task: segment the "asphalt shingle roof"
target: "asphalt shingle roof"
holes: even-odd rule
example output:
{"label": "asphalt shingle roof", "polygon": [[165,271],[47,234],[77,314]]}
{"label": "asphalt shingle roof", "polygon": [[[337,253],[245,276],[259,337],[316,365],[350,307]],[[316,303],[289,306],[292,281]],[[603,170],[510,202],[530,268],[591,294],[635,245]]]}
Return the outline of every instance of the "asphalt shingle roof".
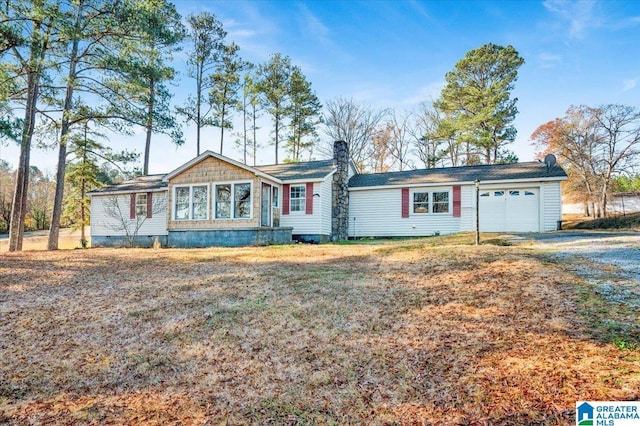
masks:
{"label": "asphalt shingle roof", "polygon": [[563,169],[556,165],[548,169],[544,163],[534,162],[494,165],[485,165],[458,167],[413,170],[409,171],[354,175],[349,182],[349,187],[370,187],[388,185],[401,185],[462,182],[471,182],[477,179],[483,182],[490,181],[529,179],[557,177],[562,178],[567,176]]}
{"label": "asphalt shingle roof", "polygon": [[322,160],[306,162],[280,164],[261,166],[256,166],[255,168],[263,172],[285,181],[290,180],[320,179],[325,177],[336,169],[333,160],[329,160]]}
{"label": "asphalt shingle roof", "polygon": [[[466,182],[471,182],[477,179],[483,182],[492,181],[547,178],[566,178],[566,174],[562,168],[556,165],[548,169],[544,163],[534,162],[526,162],[513,164],[495,165],[486,165],[425,169],[372,174],[359,174],[352,177],[349,182],[350,188],[392,185],[403,185]],[[322,179],[335,170],[334,160],[319,160],[317,161],[260,166],[254,168],[284,181]],[[101,193],[135,191],[146,191],[166,188],[169,184],[163,180],[165,174],[157,174],[137,178],[91,191],[95,194]]]}
{"label": "asphalt shingle roof", "polygon": [[142,176],[116,184],[111,185],[88,192],[91,193],[104,193],[126,191],[145,191],[165,188],[169,185],[162,180],[165,174]]}

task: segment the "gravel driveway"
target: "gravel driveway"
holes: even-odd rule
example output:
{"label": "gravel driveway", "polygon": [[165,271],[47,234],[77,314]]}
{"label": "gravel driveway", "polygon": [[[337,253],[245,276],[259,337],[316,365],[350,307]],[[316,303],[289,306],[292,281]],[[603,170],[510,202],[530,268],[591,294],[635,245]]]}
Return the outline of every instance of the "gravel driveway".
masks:
{"label": "gravel driveway", "polygon": [[[531,233],[514,235],[512,240],[516,243],[530,244],[533,248],[568,261],[574,260],[571,266],[577,274],[595,284],[609,299],[640,308],[640,233],[636,232],[561,231],[535,234]],[[581,258],[587,261],[580,261]]]}

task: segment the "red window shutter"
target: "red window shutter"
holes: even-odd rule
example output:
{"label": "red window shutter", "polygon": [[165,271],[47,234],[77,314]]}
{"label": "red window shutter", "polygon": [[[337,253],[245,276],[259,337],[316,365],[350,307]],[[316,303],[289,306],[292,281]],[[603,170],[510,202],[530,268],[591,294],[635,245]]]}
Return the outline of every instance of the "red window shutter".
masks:
{"label": "red window shutter", "polygon": [[147,218],[152,218],[152,205],[153,207],[152,200],[152,192],[148,192],[147,195]]}
{"label": "red window shutter", "polygon": [[461,217],[461,187],[458,185],[454,186],[453,187],[453,217]]}
{"label": "red window shutter", "polygon": [[402,218],[408,218],[409,216],[409,188],[402,188]]}
{"label": "red window shutter", "polygon": [[130,196],[130,219],[135,219],[136,217],[136,195],[135,193],[131,193]]}
{"label": "red window shutter", "polygon": [[282,198],[282,214],[287,216],[290,212],[290,185],[288,184],[284,184],[283,186],[282,193],[283,191]]}
{"label": "red window shutter", "polygon": [[305,214],[309,215],[314,213],[313,212],[313,183],[306,183],[306,187],[305,196],[306,199],[305,204]]}

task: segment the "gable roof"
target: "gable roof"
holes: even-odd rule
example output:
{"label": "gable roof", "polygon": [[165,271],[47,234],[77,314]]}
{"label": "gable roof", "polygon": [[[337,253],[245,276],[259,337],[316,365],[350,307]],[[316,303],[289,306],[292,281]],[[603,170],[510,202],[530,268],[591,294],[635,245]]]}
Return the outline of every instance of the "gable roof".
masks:
{"label": "gable roof", "polygon": [[166,189],[168,185],[163,179],[165,175],[163,174],[142,176],[119,183],[110,185],[87,192],[90,194],[124,192],[138,192],[136,191],[144,192],[162,189]]}
{"label": "gable roof", "polygon": [[336,167],[333,160],[321,160],[305,162],[289,163],[261,166],[256,166],[256,169],[275,177],[283,181],[290,180],[305,180],[322,179],[335,171]]}
{"label": "gable roof", "polygon": [[412,170],[409,171],[354,175],[349,182],[349,188],[359,188],[381,186],[386,186],[464,182],[473,182],[477,179],[482,182],[494,181],[535,179],[548,180],[565,180],[567,176],[563,169],[556,165],[548,169],[544,163],[534,162],[526,162],[522,163],[454,167]]}
{"label": "gable roof", "polygon": [[[208,150],[165,175],[163,179],[167,181],[186,170],[199,163],[207,158],[212,157],[224,162],[226,162],[240,168],[248,171],[256,175],[273,179],[275,176],[270,176],[257,168],[246,165],[242,163],[209,150]],[[277,176],[275,180],[278,180]]]}

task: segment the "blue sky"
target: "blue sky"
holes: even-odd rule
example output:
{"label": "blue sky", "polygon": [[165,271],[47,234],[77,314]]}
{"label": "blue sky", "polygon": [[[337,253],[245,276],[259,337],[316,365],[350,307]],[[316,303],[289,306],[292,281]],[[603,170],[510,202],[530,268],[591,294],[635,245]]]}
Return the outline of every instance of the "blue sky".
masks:
{"label": "blue sky", "polygon": [[[300,66],[323,103],[339,96],[382,108],[394,108],[399,111],[410,110],[420,102],[437,97],[444,83],[444,76],[466,52],[489,42],[513,46],[525,60],[513,93],[518,99],[519,114],[514,122],[519,134],[512,148],[522,161],[534,160],[534,150],[529,143],[530,134],[540,125],[562,115],[570,105],[620,103],[640,108],[640,1],[629,0],[575,1],[409,1],[400,0],[340,1],[336,0],[296,1],[195,1],[179,0],[174,3],[182,15],[207,10],[215,14],[223,23],[229,39],[236,42],[244,59],[257,63],[266,61],[270,54],[277,52],[290,56],[293,63]],[[185,129],[187,145],[177,148],[161,137],[156,138],[151,154],[151,173],[168,172],[194,157],[196,149],[193,129]],[[185,53],[176,55],[176,66],[183,71],[175,91],[184,94],[192,90],[193,82],[184,73],[183,64]],[[113,144],[143,151],[144,137],[140,134],[132,138],[112,137]],[[33,151],[32,163],[42,168],[54,170],[53,154]],[[204,149],[216,150],[218,146],[218,129],[204,131]],[[2,147],[1,157],[15,165],[18,161],[18,150],[11,147]],[[241,154],[232,148],[229,136],[225,135],[225,155],[239,160]],[[267,147],[261,151],[259,163],[273,163],[273,148]]]}

